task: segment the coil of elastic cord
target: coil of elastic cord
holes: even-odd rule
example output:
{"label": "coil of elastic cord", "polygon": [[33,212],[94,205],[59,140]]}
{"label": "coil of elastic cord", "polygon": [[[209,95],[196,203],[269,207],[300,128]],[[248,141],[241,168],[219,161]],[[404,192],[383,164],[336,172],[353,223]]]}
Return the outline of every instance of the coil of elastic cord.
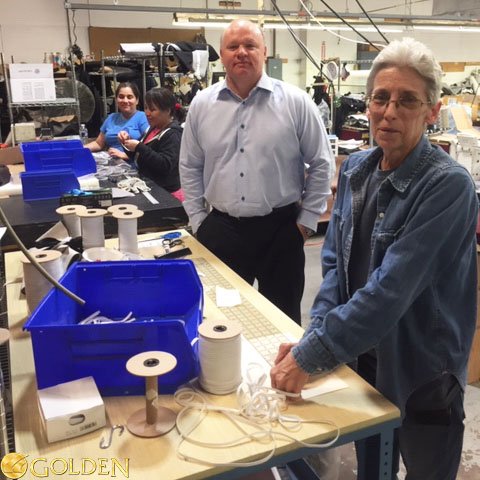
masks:
{"label": "coil of elastic cord", "polygon": [[[182,409],[177,416],[176,426],[181,438],[176,447],[177,456],[183,460],[210,466],[225,466],[248,467],[259,465],[268,461],[274,456],[278,446],[278,440],[287,439],[309,448],[316,449],[328,448],[336,442],[340,434],[340,429],[335,423],[328,420],[304,419],[296,415],[287,415],[283,413],[287,407],[286,401],[287,397],[298,397],[299,395],[281,392],[265,385],[267,375],[259,364],[249,364],[245,382],[240,385],[237,391],[237,398],[238,408],[224,408],[209,404],[204,394],[192,388],[181,388],[173,396]],[[268,441],[272,443],[271,450],[260,459],[250,462],[215,462],[182,453],[182,446],[184,442],[206,448],[219,449],[243,445],[249,441],[264,444]],[[238,428],[240,435],[227,442],[205,442],[194,439],[192,435],[201,422],[207,418],[209,412],[216,412],[224,415]],[[331,440],[320,444],[312,444],[298,440],[288,433],[300,430],[305,423],[312,424],[321,424],[335,427],[336,431]],[[249,433],[243,428],[241,424],[247,424],[256,428],[253,432]]]}
{"label": "coil of elastic cord", "polygon": [[[22,254],[21,259],[23,266],[23,274],[25,286],[25,292],[29,314],[32,312],[53,286],[49,281],[35,266],[30,259]],[[58,281],[63,274],[65,269],[64,269],[61,257],[61,252],[54,250],[40,250],[31,253],[36,262],[40,263],[47,272],[57,281]]]}
{"label": "coil of elastic cord", "polygon": [[83,211],[78,212],[81,222],[81,228],[83,248],[85,249],[97,247],[105,247],[104,218],[108,211],[104,209],[98,209],[90,208]]}
{"label": "coil of elastic cord", "polygon": [[133,322],[137,319],[133,316],[132,312],[130,312],[122,319],[118,320],[114,320],[105,316],[100,315],[101,312],[99,310],[82,320],[77,323],[80,325],[102,324],[121,323],[129,323]]}
{"label": "coil of elastic cord", "polygon": [[118,225],[119,249],[121,252],[138,253],[138,244],[137,235],[138,219],[144,215],[143,211],[137,209],[135,210],[125,210],[127,211],[117,210],[112,213],[113,217],[117,219]]}
{"label": "coil of elastic cord", "polygon": [[222,395],[234,392],[240,384],[242,379],[241,372],[241,325],[237,322],[226,320],[219,321],[205,321],[198,327],[199,339],[199,346],[198,350],[200,367],[199,381],[203,389],[210,393]]}
{"label": "coil of elastic cord", "polygon": [[56,209],[56,213],[62,216],[62,222],[65,226],[67,230],[70,237],[75,238],[81,236],[81,227],[80,218],[77,214],[81,211],[85,211],[86,207],[83,205],[73,205],[64,205]]}

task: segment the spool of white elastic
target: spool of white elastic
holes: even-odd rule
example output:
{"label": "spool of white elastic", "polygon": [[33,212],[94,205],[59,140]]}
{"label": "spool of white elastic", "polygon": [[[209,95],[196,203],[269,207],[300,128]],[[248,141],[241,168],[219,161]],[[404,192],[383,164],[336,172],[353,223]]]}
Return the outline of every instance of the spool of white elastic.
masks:
{"label": "spool of white elastic", "polygon": [[138,210],[126,210],[113,212],[113,217],[117,219],[118,223],[119,250],[122,252],[138,253],[137,229],[138,219],[144,215],[144,211]]}
{"label": "spool of white elastic", "polygon": [[87,209],[84,211],[80,211],[78,215],[81,221],[81,229],[83,248],[84,250],[89,248],[98,247],[104,247],[105,243],[104,224],[103,217],[107,214],[107,210],[101,209]]}
{"label": "spool of white elastic", "polygon": [[113,215],[114,213],[119,212],[130,211],[134,211],[138,210],[138,206],[131,204],[117,204],[111,206],[107,209],[109,213]]}
{"label": "spool of white elastic", "polygon": [[85,211],[86,207],[83,205],[65,205],[56,209],[56,213],[62,216],[62,221],[66,228],[70,237],[75,238],[81,236],[81,225],[80,218],[77,214],[81,211]]}
{"label": "spool of white elastic", "polygon": [[198,344],[200,369],[199,382],[203,389],[211,393],[221,395],[233,392],[240,384],[242,379],[241,370],[241,328],[240,324],[234,321],[226,320],[218,321],[205,321],[199,327],[199,340]]}
{"label": "spool of white elastic", "polygon": [[[53,286],[35,267],[27,258],[26,256],[22,255],[21,260],[23,264],[23,273],[24,277],[26,298],[29,312],[33,311],[42,299],[49,291]],[[63,264],[61,258],[61,252],[52,250],[43,250],[32,253],[35,260],[49,273],[57,280],[61,277],[64,272]]]}

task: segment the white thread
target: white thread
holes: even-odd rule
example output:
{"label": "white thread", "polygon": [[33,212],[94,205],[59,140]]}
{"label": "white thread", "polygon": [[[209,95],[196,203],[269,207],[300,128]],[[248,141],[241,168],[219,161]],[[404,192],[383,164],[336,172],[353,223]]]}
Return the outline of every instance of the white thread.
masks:
{"label": "white thread", "polygon": [[[53,288],[52,284],[45,278],[25,256],[22,256],[23,270],[26,297],[29,314],[33,311],[46,294]],[[61,252],[50,250],[41,250],[43,251],[31,252],[36,261],[41,264],[48,273],[57,280],[63,275],[64,271],[63,265],[61,257]]]}
{"label": "white thread", "polygon": [[78,212],[81,220],[81,228],[83,248],[85,250],[89,248],[100,247],[105,247],[104,221],[103,218],[107,211],[102,209],[88,209],[83,212]]}
{"label": "white thread", "polygon": [[[273,457],[278,447],[278,440],[287,439],[309,448],[327,448],[331,446],[339,439],[340,429],[334,422],[318,419],[313,420],[303,419],[296,415],[286,415],[282,413],[287,409],[286,396],[299,397],[299,395],[291,394],[273,389],[264,385],[267,377],[259,364],[249,364],[247,371],[247,380],[238,387],[237,394],[238,408],[224,408],[209,404],[205,396],[200,392],[192,388],[181,388],[175,393],[174,397],[178,404],[183,407],[177,416],[176,425],[180,438],[176,448],[177,456],[184,460],[210,466],[226,466],[249,467],[265,463]],[[182,453],[181,448],[184,442],[203,447],[215,449],[226,448],[245,444],[247,441],[272,444],[271,450],[258,460],[250,462],[215,462]],[[207,416],[209,412],[216,412],[225,415],[236,428],[241,432],[240,436],[225,442],[202,442],[191,437],[192,433]],[[324,443],[312,444],[300,441],[284,431],[274,430],[278,425],[288,432],[299,431],[303,423],[323,424],[333,426],[336,430],[332,439]],[[258,429],[252,432],[248,432],[241,426],[245,423]],[[190,419],[190,425],[184,425],[184,419]],[[197,410],[197,416],[192,415]]]}
{"label": "white thread", "polygon": [[119,251],[137,254],[139,250],[138,249],[137,231],[138,219],[143,215],[143,211],[136,209],[138,210],[133,210],[113,211],[113,217],[117,219],[118,223]]}
{"label": "white thread", "polygon": [[64,206],[57,208],[56,212],[62,216],[62,222],[65,226],[67,230],[70,237],[75,238],[81,236],[81,225],[80,218],[78,215],[79,212],[86,210],[86,207],[82,205],[64,205]]}
{"label": "white thread", "polygon": [[198,349],[200,368],[199,382],[203,389],[211,393],[221,395],[231,393],[238,387],[242,380],[241,369],[241,329],[239,324],[235,322],[224,320],[217,322],[213,321],[207,322],[203,322],[199,327],[199,341]]}

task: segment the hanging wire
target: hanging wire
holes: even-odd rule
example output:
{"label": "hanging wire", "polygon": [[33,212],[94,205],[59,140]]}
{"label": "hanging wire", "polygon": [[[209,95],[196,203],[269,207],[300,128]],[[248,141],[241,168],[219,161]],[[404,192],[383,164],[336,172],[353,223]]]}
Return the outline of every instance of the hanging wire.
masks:
{"label": "hanging wire", "polygon": [[348,22],[339,15],[338,15],[336,11],[329,6],[324,0],[320,0],[336,17],[344,23],[369,44],[377,50],[380,51],[380,49],[377,45],[372,43],[371,41],[357,30]]}
{"label": "hanging wire", "polygon": [[[369,42],[360,41],[358,40],[352,39],[339,34],[321,23],[315,16],[306,6],[302,0],[299,0],[302,5],[307,13],[308,13],[313,21],[314,21],[326,31],[331,34],[339,38],[352,43],[359,44],[369,44]],[[376,46],[383,47],[385,46],[381,44],[380,44]]]}
{"label": "hanging wire", "polygon": [[292,28],[290,24],[278,6],[275,0],[271,0],[272,5],[281,18],[284,23],[287,27],[290,33],[298,45],[306,56],[315,67],[320,73],[322,71],[321,62],[320,66],[312,55],[305,44],[298,37]]}
{"label": "hanging wire", "polygon": [[359,7],[368,19],[372,25],[377,31],[385,41],[388,45],[389,43],[389,41],[381,31],[376,24],[365,10],[361,4],[359,0],[356,0],[356,2]]}
{"label": "hanging wire", "polygon": [[74,44],[77,44],[77,38],[76,27],[77,27],[75,19],[76,9],[72,10],[72,19],[73,27],[72,31],[74,38]]}

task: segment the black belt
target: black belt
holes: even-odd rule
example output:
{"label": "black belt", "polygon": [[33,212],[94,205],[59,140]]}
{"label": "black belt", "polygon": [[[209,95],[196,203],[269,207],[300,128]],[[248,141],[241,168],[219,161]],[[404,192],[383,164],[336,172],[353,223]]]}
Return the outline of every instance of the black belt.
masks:
{"label": "black belt", "polygon": [[292,203],[281,207],[275,208],[268,214],[261,216],[237,217],[232,216],[225,212],[220,211],[212,207],[212,214],[216,215],[230,218],[241,221],[251,221],[259,219],[263,219],[274,216],[287,216],[296,214],[298,210],[298,206],[297,203]]}

